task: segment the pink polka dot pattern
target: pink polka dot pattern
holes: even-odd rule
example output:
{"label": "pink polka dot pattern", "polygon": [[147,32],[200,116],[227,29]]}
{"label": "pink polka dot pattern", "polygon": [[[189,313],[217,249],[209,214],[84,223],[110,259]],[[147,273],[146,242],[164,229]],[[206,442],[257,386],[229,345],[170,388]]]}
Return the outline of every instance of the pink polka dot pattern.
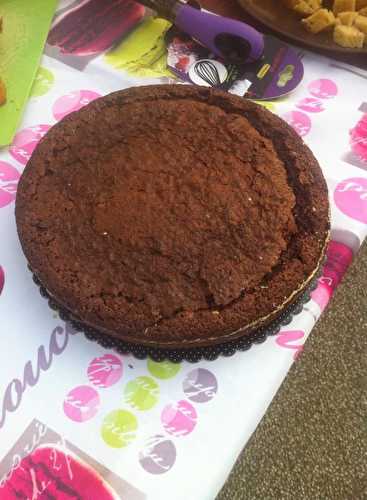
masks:
{"label": "pink polka dot pattern", "polygon": [[311,97],[307,97],[298,102],[297,107],[303,111],[311,113],[319,113],[325,111],[324,104],[323,102],[315,98]]}
{"label": "pink polka dot pattern", "polygon": [[78,90],[65,95],[56,100],[53,106],[52,110],[54,118],[58,121],[60,120],[72,112],[78,111],[83,107],[99,97],[101,97],[101,94],[90,90]]}
{"label": "pink polka dot pattern", "polygon": [[202,368],[198,368],[191,371],[186,377],[183,382],[183,389],[186,396],[190,401],[198,403],[204,403],[208,402],[213,399],[217,392],[218,386],[217,380],[213,373],[208,370]]}
{"label": "pink polka dot pattern", "polygon": [[197,421],[197,413],[194,407],[186,400],[182,400],[175,403],[167,405],[163,410],[161,416],[161,421],[166,432],[176,437],[181,437],[190,434],[195,428]]}
{"label": "pink polka dot pattern", "polygon": [[1,265],[0,267],[0,295],[2,292],[4,287],[5,281],[5,274],[3,269]]}
{"label": "pink polka dot pattern", "polygon": [[367,113],[362,116],[362,117],[354,128],[350,132],[350,143],[353,153],[359,157],[363,162],[367,162]]}
{"label": "pink polka dot pattern", "polygon": [[89,420],[97,414],[100,404],[100,399],[98,393],[94,388],[87,386],[78,386],[69,392],[64,401],[63,407],[65,415],[73,421],[81,423]]}
{"label": "pink polka dot pattern", "polygon": [[319,79],[310,83],[308,87],[310,94],[317,98],[326,99],[334,98],[338,93],[338,88],[336,84],[332,80],[328,79]]}
{"label": "pink polka dot pattern", "polygon": [[334,192],[334,200],[337,206],[344,214],[353,219],[362,223],[367,224],[367,178],[351,178],[345,180],[338,184]]}
{"label": "pink polka dot pattern", "polygon": [[304,331],[299,330],[297,331],[281,331],[279,335],[277,335],[276,340],[277,345],[284,348],[293,350],[295,351],[294,356],[296,360],[301,353],[303,349],[303,342],[294,343],[303,340],[305,335]]}
{"label": "pink polka dot pattern", "polygon": [[311,298],[317,303],[320,308],[321,312],[323,312],[327,306],[333,293],[333,290],[328,283],[326,283],[322,278],[319,282],[318,286],[311,294]]}
{"label": "pink polka dot pattern", "polygon": [[51,127],[50,125],[43,124],[25,128],[16,135],[12,144],[9,149],[9,152],[13,158],[23,165],[26,165],[38,143]]}
{"label": "pink polka dot pattern", "polygon": [[283,115],[283,119],[302,137],[306,136],[310,132],[312,124],[311,125],[311,120],[308,115],[300,111],[291,111]]}
{"label": "pink polka dot pattern", "polygon": [[121,379],[123,371],[122,362],[118,357],[112,354],[106,354],[106,355],[93,359],[89,365],[87,372],[88,373],[88,377],[91,383],[99,388],[106,388],[110,387],[115,384]]}
{"label": "pink polka dot pattern", "polygon": [[176,460],[176,448],[173,442],[166,437],[161,435],[156,435],[148,439],[143,449],[139,454],[139,461],[144,470],[149,473],[155,475],[160,475],[169,471],[173,466]]}
{"label": "pink polka dot pattern", "polygon": [[353,250],[348,246],[343,243],[336,241],[330,241],[327,251],[327,260],[324,266],[322,279],[321,277],[319,281],[321,281],[328,285],[332,290],[335,290],[342,280],[353,260]]}
{"label": "pink polka dot pattern", "polygon": [[0,161],[0,208],[7,206],[9,204],[15,200],[18,182],[20,175],[17,169],[10,164],[6,162]]}

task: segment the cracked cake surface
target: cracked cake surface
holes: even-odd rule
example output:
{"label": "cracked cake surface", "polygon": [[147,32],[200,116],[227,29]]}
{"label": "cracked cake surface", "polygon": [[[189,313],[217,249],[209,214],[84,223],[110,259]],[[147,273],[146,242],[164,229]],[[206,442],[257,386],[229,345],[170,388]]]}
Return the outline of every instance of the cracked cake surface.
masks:
{"label": "cracked cake surface", "polygon": [[187,86],[162,85],[129,89],[99,99],[55,125],[37,147],[21,178],[16,201],[17,227],[23,249],[33,271],[55,300],[83,322],[104,332],[130,341],[175,346],[217,342],[272,320],[300,293],[319,266],[329,229],[327,190],[320,168],[309,150],[290,127],[271,113],[246,100],[217,91]]}

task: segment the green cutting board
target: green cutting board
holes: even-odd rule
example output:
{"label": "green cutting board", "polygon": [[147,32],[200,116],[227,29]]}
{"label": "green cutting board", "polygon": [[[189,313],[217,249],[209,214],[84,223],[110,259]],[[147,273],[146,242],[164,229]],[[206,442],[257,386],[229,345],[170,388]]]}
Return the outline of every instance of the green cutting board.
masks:
{"label": "green cutting board", "polygon": [[0,35],[0,78],[4,81],[7,91],[7,102],[0,107],[0,147],[11,143],[18,126],[34,80],[56,6],[58,0],[0,0],[0,15],[3,19],[3,31]]}

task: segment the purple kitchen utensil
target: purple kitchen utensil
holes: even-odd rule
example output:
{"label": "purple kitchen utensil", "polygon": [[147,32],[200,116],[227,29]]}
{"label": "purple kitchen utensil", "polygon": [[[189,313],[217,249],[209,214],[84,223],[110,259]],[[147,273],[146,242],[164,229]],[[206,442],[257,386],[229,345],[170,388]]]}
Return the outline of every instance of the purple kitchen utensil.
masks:
{"label": "purple kitchen utensil", "polygon": [[138,0],[144,5],[156,11],[162,16],[170,20],[181,30],[189,35],[199,43],[207,48],[218,57],[228,62],[236,64],[243,64],[255,62],[262,57],[264,50],[264,36],[246,23],[213,14],[196,9],[180,1],[172,0]]}
{"label": "purple kitchen utensil", "polygon": [[[174,43],[168,43],[168,68],[182,80],[199,85],[213,86],[251,99],[271,99],[283,96],[294,90],[302,80],[304,74],[303,65],[297,53],[285,43],[273,37],[261,34],[246,23],[216,15],[191,6],[179,0],[138,0],[143,4],[154,10],[161,16],[175,23],[172,31],[178,33],[176,48]],[[180,39],[183,34],[196,46],[189,50],[190,42],[186,48],[184,40],[181,44]],[[227,76],[223,78],[226,68],[219,76],[218,67],[222,69],[223,63],[228,67]],[[217,66],[209,60],[214,57],[217,61]],[[200,57],[196,57],[202,51],[207,52]],[[182,47],[185,54],[179,54]]]}
{"label": "purple kitchen utensil", "polygon": [[263,56],[256,62],[245,64],[233,64],[213,56],[212,52],[196,42],[188,35],[179,31],[174,27],[167,33],[166,40],[168,49],[167,66],[177,77],[186,82],[198,85],[218,88],[243,97],[258,100],[264,100],[275,99],[286,95],[295,89],[303,79],[304,71],[302,62],[298,54],[284,42],[269,36],[265,36],[265,46]]}

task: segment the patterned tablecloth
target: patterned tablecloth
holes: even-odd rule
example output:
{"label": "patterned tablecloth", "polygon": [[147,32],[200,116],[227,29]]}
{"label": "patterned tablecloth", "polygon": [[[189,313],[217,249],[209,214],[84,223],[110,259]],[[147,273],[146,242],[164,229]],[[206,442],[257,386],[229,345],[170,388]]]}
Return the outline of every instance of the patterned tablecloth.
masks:
{"label": "patterned tablecloth", "polygon": [[[323,275],[310,301],[288,326],[277,335],[243,353],[195,365],[139,361],[130,356],[121,356],[87,340],[65,323],[51,310],[34,285],[17,237],[14,215],[14,203],[19,177],[37,143],[56,122],[100,96],[115,90],[141,84],[175,82],[166,69],[166,49],[163,36],[168,27],[166,22],[145,17],[127,0],[103,1],[105,12],[99,15],[93,11],[93,26],[101,26],[92,36],[83,36],[91,28],[82,17],[72,20],[78,6],[95,6],[95,0],[80,2],[60,1],[58,23],[52,30],[21,125],[12,145],[0,155],[0,498],[30,498],[72,498],[76,491],[85,499],[123,498],[129,500],[144,498],[159,500],[212,500],[223,484],[241,450],[258,424],[292,364],[301,353],[304,342],[345,273],[367,232],[367,73],[308,53],[303,54],[305,77],[300,87],[286,98],[265,104],[295,128],[318,158],[328,183],[332,214],[332,238]],[[114,9],[121,9],[113,22],[106,23]],[[116,44],[126,29],[131,33]]]}

